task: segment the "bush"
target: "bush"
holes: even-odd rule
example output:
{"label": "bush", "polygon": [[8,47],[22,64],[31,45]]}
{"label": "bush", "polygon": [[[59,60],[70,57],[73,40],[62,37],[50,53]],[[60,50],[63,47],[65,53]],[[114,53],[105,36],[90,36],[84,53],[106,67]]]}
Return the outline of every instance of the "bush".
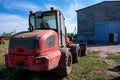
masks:
{"label": "bush", "polygon": [[12,34],[10,33],[5,33],[5,32],[1,35],[5,36],[6,40],[9,40],[11,38]]}

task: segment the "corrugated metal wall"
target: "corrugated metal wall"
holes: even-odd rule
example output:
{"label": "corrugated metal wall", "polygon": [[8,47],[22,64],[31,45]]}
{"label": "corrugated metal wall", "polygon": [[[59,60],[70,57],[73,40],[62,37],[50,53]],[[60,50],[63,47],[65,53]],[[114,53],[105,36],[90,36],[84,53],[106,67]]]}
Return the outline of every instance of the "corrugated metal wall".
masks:
{"label": "corrugated metal wall", "polygon": [[[82,41],[86,42],[86,41],[88,42],[93,41],[94,43],[96,34],[95,31],[96,31],[95,27],[95,23],[107,21],[116,21],[120,20],[120,1],[105,1],[101,3],[100,3],[84,8],[77,11],[77,19],[78,33],[77,31],[78,35],[78,41]],[[105,39],[107,38],[105,38],[102,40],[107,41],[109,41]],[[104,26],[103,29],[106,29]],[[105,34],[105,33],[107,34],[106,32],[102,33]],[[99,30],[99,31],[103,32],[100,30]]]}
{"label": "corrugated metal wall", "polygon": [[[120,21],[113,21],[109,22],[102,22],[96,23],[96,32],[95,30],[96,36],[95,35],[96,42],[110,42],[110,34],[111,34],[115,35],[113,37],[115,41],[118,37],[118,42],[120,42]],[[115,38],[116,38],[116,39],[115,40]],[[113,40],[113,42],[114,42],[114,41]]]}

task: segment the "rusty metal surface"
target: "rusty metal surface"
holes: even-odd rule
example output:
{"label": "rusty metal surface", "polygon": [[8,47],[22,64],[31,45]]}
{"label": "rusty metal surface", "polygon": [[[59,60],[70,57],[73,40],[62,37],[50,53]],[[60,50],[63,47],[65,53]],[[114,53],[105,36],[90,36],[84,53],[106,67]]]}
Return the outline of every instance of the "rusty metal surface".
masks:
{"label": "rusty metal surface", "polygon": [[33,31],[29,32],[31,31],[21,32],[19,33],[14,35],[13,38],[32,38],[37,36],[41,34],[45,34],[44,33],[48,31],[46,30],[34,30],[36,31]]}

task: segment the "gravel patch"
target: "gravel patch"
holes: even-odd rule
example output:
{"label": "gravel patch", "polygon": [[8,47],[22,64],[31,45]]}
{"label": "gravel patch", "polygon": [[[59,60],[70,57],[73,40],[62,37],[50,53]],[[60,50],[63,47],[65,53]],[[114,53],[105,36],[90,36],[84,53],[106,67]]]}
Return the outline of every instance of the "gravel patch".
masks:
{"label": "gravel patch", "polygon": [[101,44],[103,45],[98,44],[100,45],[96,44],[98,45],[89,45],[87,48],[87,50],[92,51],[97,51],[98,53],[98,55],[101,59],[102,60],[108,64],[109,64],[111,68],[113,68],[113,70],[109,70],[105,72],[107,73],[106,74],[113,76],[118,76],[120,75],[116,72],[118,71],[114,72],[116,71],[113,71],[118,69],[114,69],[115,68],[113,67],[119,66],[120,66],[120,62],[117,62],[111,59],[107,59],[108,54],[111,54],[120,55],[120,45],[107,45]]}

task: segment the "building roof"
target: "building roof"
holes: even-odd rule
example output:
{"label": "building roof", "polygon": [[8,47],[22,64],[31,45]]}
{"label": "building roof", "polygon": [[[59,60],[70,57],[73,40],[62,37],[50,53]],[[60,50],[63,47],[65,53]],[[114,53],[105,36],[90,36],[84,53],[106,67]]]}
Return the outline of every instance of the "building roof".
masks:
{"label": "building roof", "polygon": [[103,1],[103,2],[92,5],[81,9],[76,10],[76,12],[84,10],[88,8],[94,7],[94,6],[102,4],[111,3],[116,2],[114,3],[119,2],[120,2],[120,1]]}

